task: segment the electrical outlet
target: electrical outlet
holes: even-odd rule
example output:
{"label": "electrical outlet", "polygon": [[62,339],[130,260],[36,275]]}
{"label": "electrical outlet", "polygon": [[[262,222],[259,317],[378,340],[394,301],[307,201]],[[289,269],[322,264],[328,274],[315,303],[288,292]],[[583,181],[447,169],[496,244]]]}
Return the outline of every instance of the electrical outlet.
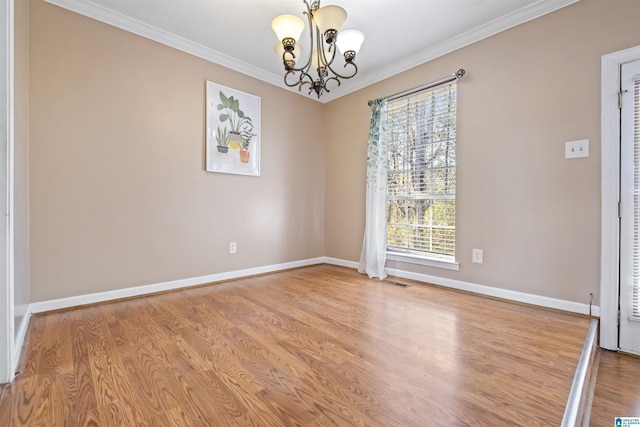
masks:
{"label": "electrical outlet", "polygon": [[569,141],[565,143],[565,159],[569,159],[580,158],[589,156],[589,139],[584,139],[586,140]]}
{"label": "electrical outlet", "polygon": [[481,249],[473,249],[472,252],[472,262],[475,263],[482,264],[483,262],[483,250]]}
{"label": "electrical outlet", "polygon": [[229,245],[229,253],[231,254],[235,254],[237,250],[237,246],[236,242],[230,242]]}

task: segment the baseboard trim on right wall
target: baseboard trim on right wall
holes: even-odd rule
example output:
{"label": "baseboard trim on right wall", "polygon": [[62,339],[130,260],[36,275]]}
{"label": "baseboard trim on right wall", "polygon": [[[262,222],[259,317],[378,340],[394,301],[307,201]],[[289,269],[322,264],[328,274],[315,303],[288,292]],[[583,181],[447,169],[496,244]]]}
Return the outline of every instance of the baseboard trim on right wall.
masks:
{"label": "baseboard trim on right wall", "polygon": [[[470,292],[503,299],[518,302],[575,313],[596,317],[600,317],[600,306],[591,305],[591,314],[589,304],[587,304],[526,293],[467,282],[398,269],[386,268],[387,274],[394,276]],[[325,263],[352,268],[357,268],[358,263],[351,261],[328,257],[325,257]]]}

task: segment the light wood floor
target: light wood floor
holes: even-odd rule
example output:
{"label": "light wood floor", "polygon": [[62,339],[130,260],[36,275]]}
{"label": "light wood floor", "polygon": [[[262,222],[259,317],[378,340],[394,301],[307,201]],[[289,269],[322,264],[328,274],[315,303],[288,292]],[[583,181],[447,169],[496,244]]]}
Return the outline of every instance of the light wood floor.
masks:
{"label": "light wood floor", "polygon": [[226,283],[36,316],[31,321],[30,339],[22,374],[6,389],[0,407],[0,424],[14,426],[324,426],[556,426],[560,423],[589,322],[586,318],[419,284],[406,288],[365,278],[350,269],[321,265]]}
{"label": "light wood floor", "polygon": [[614,418],[619,417],[640,417],[640,358],[626,354],[603,350],[600,355],[599,367],[596,379],[596,384],[590,418],[590,426],[614,426]]}

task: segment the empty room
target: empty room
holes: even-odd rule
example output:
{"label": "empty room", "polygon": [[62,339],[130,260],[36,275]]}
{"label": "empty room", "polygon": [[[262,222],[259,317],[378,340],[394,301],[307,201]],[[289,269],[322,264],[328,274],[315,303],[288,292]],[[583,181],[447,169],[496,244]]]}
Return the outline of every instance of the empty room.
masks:
{"label": "empty room", "polygon": [[636,0],[321,0],[6,0],[1,7],[2,203],[5,221],[0,238],[0,426],[639,426],[640,420],[640,368],[640,3]]}

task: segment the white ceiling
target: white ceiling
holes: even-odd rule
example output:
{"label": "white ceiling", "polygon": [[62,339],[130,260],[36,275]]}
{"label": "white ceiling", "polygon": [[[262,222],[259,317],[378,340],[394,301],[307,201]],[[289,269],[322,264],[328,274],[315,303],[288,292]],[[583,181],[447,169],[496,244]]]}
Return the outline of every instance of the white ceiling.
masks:
{"label": "white ceiling", "polygon": [[[348,17],[343,29],[356,28],[365,34],[365,41],[356,58],[359,71],[357,76],[322,96],[320,102],[327,102],[479,40],[571,4],[580,0],[325,0],[321,5],[338,4],[347,10]],[[44,0],[51,3],[179,49],[284,88],[282,64],[272,50],[278,41],[270,26],[272,19],[281,14],[293,14],[301,17],[305,7],[302,0]],[[303,44],[307,39],[306,30],[300,39]]]}

